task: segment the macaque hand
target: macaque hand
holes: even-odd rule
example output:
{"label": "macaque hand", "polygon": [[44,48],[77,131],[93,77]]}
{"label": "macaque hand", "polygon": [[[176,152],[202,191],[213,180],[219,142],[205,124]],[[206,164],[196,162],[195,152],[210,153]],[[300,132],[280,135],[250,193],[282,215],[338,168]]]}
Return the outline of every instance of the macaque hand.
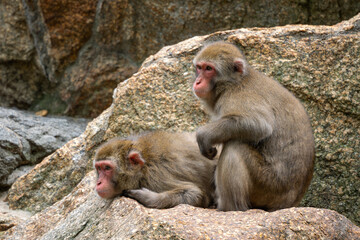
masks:
{"label": "macaque hand", "polygon": [[212,145],[208,140],[209,139],[206,135],[206,131],[202,131],[202,128],[201,128],[197,131],[196,135],[197,141],[200,151],[202,155],[209,159],[213,159],[217,154],[217,150],[214,146],[213,148]]}
{"label": "macaque hand", "polygon": [[160,194],[152,191],[146,188],[140,188],[142,189],[128,190],[126,191],[124,195],[134,199],[145,206],[148,207],[156,208],[157,207],[157,203],[160,198]]}

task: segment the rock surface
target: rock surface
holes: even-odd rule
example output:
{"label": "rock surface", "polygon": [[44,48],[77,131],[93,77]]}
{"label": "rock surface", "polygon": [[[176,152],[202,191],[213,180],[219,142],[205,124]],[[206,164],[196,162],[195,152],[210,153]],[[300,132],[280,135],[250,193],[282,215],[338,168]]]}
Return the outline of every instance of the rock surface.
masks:
{"label": "rock surface", "polygon": [[0,192],[0,239],[1,237],[1,232],[5,231],[11,228],[16,225],[25,221],[32,216],[32,214],[26,211],[18,210],[11,210],[5,201],[6,199],[7,194],[6,192],[2,192],[1,194]]}
{"label": "rock surface", "polygon": [[35,240],[92,239],[345,239],[360,239],[360,229],[343,216],[331,210],[310,208],[291,208],[269,213],[261,210],[251,210],[244,212],[221,212],[214,209],[207,209],[197,208],[187,205],[180,205],[174,208],[166,210],[149,209],[144,207],[135,201],[124,197],[107,200],[101,199],[94,190],[95,171],[91,171],[71,193],[55,204],[30,218],[27,222],[17,225],[3,235],[3,239]]}
{"label": "rock surface", "polygon": [[37,63],[35,48],[26,23],[24,8],[21,0],[14,0],[12,1],[1,1],[0,5],[0,82],[1,86],[0,91],[0,106],[6,107],[13,106],[20,108],[28,108],[36,99],[41,93],[42,89],[48,87],[47,81]]}
{"label": "rock surface", "polygon": [[0,65],[0,82],[3,86],[0,90],[0,106],[14,106],[20,108],[33,110],[46,109],[51,113],[64,113],[75,116],[95,117],[111,104],[112,90],[121,82],[128,78],[136,71],[143,60],[163,47],[197,35],[207,34],[215,31],[247,27],[273,26],[298,23],[309,24],[325,24],[330,25],[352,17],[360,11],[360,2],[356,0],[314,0],[310,1],[300,0],[254,1],[250,0],[236,1],[218,1],[204,0],[195,2],[191,1],[168,1],[156,0],[150,1],[106,0],[36,0],[0,1]]}
{"label": "rock surface", "polygon": [[[205,42],[222,39],[236,44],[242,48],[250,63],[256,68],[279,81],[303,101],[311,118],[315,135],[317,156],[314,177],[308,193],[302,202],[302,206],[333,209],[341,213],[360,225],[360,180],[359,144],[360,134],[359,127],[360,80],[360,13],[352,19],[333,26],[290,26],[270,28],[243,29],[221,32],[201,37],[196,37],[172,46],[166,47],[145,61],[139,71],[126,81],[118,85],[113,95],[113,104],[89,124],[85,132],[45,159],[28,174],[16,182],[9,191],[9,203],[12,208],[18,208],[38,212],[55,203],[72,191],[91,168],[95,148],[105,140],[115,136],[124,136],[146,130],[161,129],[176,131],[191,131],[208,121],[199,104],[191,92],[189,83],[193,77],[192,60],[195,54]],[[75,204],[76,196],[68,196],[73,199],[67,204]]]}
{"label": "rock surface", "polygon": [[[32,168],[31,166],[41,161],[46,156],[52,153],[57,149],[61,147],[67,142],[81,134],[85,129],[87,122],[85,119],[80,119],[44,117],[35,116],[34,114],[22,111],[7,109],[0,107],[0,188],[10,187],[14,180]],[[16,171],[13,171],[21,165],[30,165],[22,167]]]}

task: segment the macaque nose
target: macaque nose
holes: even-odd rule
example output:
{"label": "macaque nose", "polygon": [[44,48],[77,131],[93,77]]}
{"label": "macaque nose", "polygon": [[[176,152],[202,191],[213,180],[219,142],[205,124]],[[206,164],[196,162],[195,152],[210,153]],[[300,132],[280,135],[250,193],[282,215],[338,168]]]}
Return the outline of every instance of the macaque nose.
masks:
{"label": "macaque nose", "polygon": [[101,185],[102,182],[101,181],[97,181],[97,186]]}

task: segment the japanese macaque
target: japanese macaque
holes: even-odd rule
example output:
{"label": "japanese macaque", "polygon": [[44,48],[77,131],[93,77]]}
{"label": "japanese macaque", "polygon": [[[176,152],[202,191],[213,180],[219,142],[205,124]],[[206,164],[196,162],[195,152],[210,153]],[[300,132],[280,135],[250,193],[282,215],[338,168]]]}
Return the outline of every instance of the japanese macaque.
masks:
{"label": "japanese macaque", "polygon": [[250,208],[257,208],[271,211],[298,205],[309,185],[312,178],[314,163],[314,142],[311,125],[304,107],[291,93],[274,80],[257,71],[250,66],[241,52],[236,46],[223,42],[215,42],[202,49],[195,58],[196,78],[193,84],[193,90],[195,94],[203,103],[208,110],[212,118],[211,122],[197,130],[196,137],[201,153],[210,160],[216,155],[217,151],[214,145],[219,144],[223,145],[215,175],[217,209],[225,211],[236,210],[246,210]]}
{"label": "japanese macaque", "polygon": [[147,207],[156,208],[169,208],[181,204],[187,204],[199,207],[208,207],[213,204],[214,194],[214,178],[215,168],[217,161],[212,161],[201,155],[196,142],[195,134],[187,133],[171,133],[158,131],[122,139],[114,139],[102,145],[98,150],[95,156],[94,164],[97,174],[96,191],[100,197],[109,199],[119,195],[124,195],[132,198],[136,200]]}

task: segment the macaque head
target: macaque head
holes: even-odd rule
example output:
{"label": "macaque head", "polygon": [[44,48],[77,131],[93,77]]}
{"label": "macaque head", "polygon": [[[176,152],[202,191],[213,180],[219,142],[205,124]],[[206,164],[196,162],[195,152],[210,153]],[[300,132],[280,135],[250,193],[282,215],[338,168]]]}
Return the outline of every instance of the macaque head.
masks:
{"label": "macaque head", "polygon": [[196,78],[193,86],[193,90],[196,96],[205,100],[211,97],[216,84],[221,81],[235,81],[246,75],[247,71],[247,63],[241,51],[235,46],[229,43],[221,42],[216,42],[204,47],[196,56],[193,62],[196,70]]}
{"label": "macaque head", "polygon": [[97,173],[96,190],[99,196],[103,198],[109,199],[122,194],[125,190],[138,188],[140,180],[142,176],[142,169],[145,163],[140,152],[133,148],[133,145],[131,141],[127,140],[114,139],[102,145],[98,150],[95,156],[94,167]]}

